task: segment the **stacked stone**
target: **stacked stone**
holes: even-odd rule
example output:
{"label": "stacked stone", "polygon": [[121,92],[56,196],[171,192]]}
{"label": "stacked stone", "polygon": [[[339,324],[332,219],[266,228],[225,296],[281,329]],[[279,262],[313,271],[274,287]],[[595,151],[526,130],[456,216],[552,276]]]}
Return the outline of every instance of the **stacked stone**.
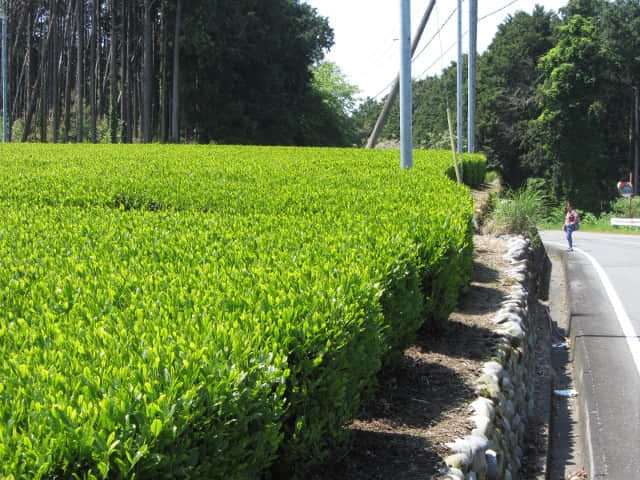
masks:
{"label": "stacked stone", "polygon": [[534,409],[535,363],[536,331],[535,320],[536,275],[531,267],[532,252],[529,239],[519,236],[509,238],[507,257],[513,268],[506,274],[516,282],[494,319],[498,338],[493,358],[482,366],[482,373],[475,386],[478,397],[470,406],[471,419],[476,426],[472,433],[447,445],[455,453],[445,458],[446,468],[434,479],[443,480],[509,480],[518,478],[523,451],[527,422]]}

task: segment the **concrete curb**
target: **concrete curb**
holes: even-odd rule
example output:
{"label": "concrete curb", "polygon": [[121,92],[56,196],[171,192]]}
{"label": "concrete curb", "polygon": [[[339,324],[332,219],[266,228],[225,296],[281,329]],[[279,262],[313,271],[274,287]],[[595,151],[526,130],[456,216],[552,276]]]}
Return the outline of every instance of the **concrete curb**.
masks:
{"label": "concrete curb", "polygon": [[[531,426],[537,430],[530,434],[540,440],[541,444],[537,444],[536,452],[529,458],[535,461],[536,469],[536,480],[548,480],[550,473],[549,463],[551,454],[550,447],[552,432],[551,428],[552,394],[551,378],[553,369],[552,364],[552,352],[553,330],[551,322],[552,312],[542,307],[538,313],[538,338],[536,354],[536,368],[544,373],[537,377],[536,390],[537,417],[534,421],[538,423]],[[540,273],[541,271],[540,286],[543,291],[539,294],[540,299],[550,301],[551,273],[551,261],[545,252],[541,261]]]}
{"label": "concrete curb", "polygon": [[[584,343],[575,340],[584,334],[579,322],[572,322],[575,311],[572,299],[572,293],[568,283],[566,289],[569,327],[569,333],[571,340],[571,360],[574,366],[574,378],[579,395],[578,400],[579,429],[581,438],[581,455],[585,462],[589,479],[606,478],[606,471],[605,462],[601,455],[603,451],[597,435],[592,435],[591,426],[593,422],[591,416],[597,414],[597,409],[591,404],[594,397],[592,389],[593,381],[584,381],[590,374],[590,357]],[[561,252],[563,270],[566,276],[568,271],[567,256],[566,252]]]}

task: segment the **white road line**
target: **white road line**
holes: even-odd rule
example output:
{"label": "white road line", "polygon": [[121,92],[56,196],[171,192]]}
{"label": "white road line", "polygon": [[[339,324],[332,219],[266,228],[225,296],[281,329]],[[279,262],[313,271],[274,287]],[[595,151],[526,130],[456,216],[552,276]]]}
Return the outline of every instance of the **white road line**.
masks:
{"label": "white road line", "polygon": [[[582,254],[590,261],[598,274],[612,305],[614,309],[619,324],[624,334],[632,355],[639,377],[640,375],[640,338],[636,332],[627,314],[619,297],[607,275],[596,259],[586,252],[578,248],[574,248],[574,251]],[[557,245],[563,245],[556,242],[544,242]]]}

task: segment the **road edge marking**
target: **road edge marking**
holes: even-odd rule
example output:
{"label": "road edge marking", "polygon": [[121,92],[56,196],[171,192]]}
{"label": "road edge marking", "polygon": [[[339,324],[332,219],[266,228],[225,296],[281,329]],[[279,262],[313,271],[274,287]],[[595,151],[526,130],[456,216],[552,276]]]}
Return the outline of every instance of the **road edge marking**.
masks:
{"label": "road edge marking", "polygon": [[624,333],[637,369],[638,374],[640,377],[640,338],[636,332],[626,311],[612,283],[604,270],[593,256],[586,252],[580,249],[573,249],[585,256],[592,264],[598,273],[616,314],[618,321]]}
{"label": "road edge marking", "polygon": [[[640,378],[640,338],[636,332],[626,311],[612,283],[604,270],[595,258],[585,251],[579,248],[574,248],[573,250],[585,256],[590,262],[596,271],[611,303],[614,309],[618,323],[622,330],[628,345],[636,367],[637,372]],[[549,244],[562,245],[557,242],[544,242]]]}

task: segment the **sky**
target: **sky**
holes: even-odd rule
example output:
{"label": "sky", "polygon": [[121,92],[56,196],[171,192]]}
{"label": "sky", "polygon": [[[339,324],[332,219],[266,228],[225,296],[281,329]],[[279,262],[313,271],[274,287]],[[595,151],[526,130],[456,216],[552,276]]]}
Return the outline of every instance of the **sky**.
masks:
{"label": "sky", "polygon": [[[358,87],[361,91],[357,96],[360,100],[371,97],[381,100],[388,91],[400,68],[400,0],[303,0],[318,11],[321,16],[327,17],[334,32],[335,43],[325,59],[338,65],[349,83]],[[414,80],[436,75],[457,59],[457,0],[436,1],[412,63],[412,76]],[[533,12],[536,4],[554,12],[566,5],[567,0],[478,0],[477,50],[480,55],[489,46],[500,24],[518,11]],[[412,38],[426,10],[430,0],[411,0]],[[462,9],[463,53],[469,53],[468,21],[469,15],[469,0],[463,0]],[[438,26],[442,26],[438,35]]]}

